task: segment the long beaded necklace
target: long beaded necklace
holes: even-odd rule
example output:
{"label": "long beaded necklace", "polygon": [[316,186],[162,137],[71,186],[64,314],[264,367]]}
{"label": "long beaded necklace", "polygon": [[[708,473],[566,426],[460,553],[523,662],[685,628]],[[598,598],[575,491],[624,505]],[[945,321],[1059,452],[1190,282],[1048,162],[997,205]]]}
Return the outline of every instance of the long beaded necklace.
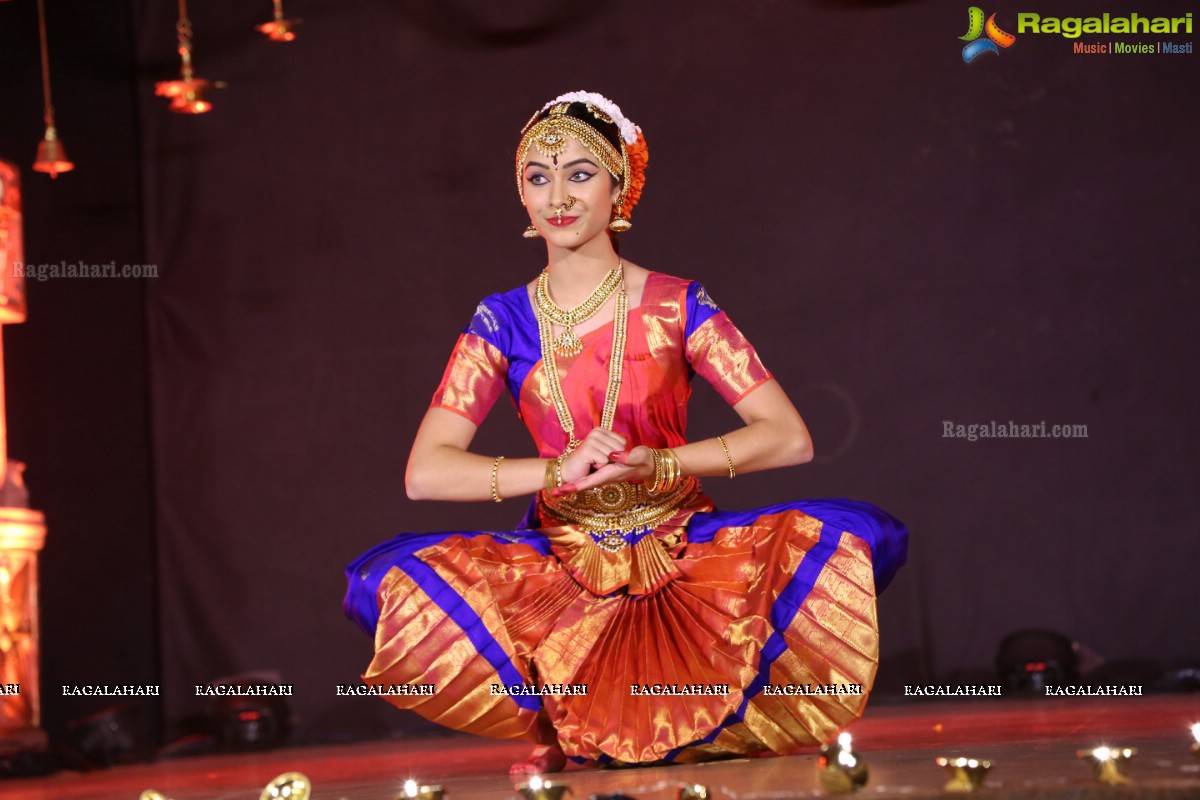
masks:
{"label": "long beaded necklace", "polygon": [[594,316],[607,301],[623,278],[623,260],[619,259],[618,264],[606,274],[603,280],[584,301],[570,309],[563,309],[554,302],[549,293],[549,270],[544,270],[539,276],[535,296],[538,309],[554,323],[564,327],[563,333],[554,340],[554,349],[560,355],[573,356],[582,351],[582,342],[573,330],[573,326],[580,324]]}
{"label": "long beaded necklace", "polygon": [[[627,298],[623,278],[623,271],[619,262],[617,269],[616,304],[613,325],[613,342],[609,362],[608,381],[600,426],[611,431],[622,377],[623,358],[626,340],[627,314]],[[563,395],[554,353],[551,320],[539,302],[537,318],[543,366],[552,401],[561,425],[569,440],[563,454],[570,454],[580,443],[574,436],[575,427],[569,408]]]}

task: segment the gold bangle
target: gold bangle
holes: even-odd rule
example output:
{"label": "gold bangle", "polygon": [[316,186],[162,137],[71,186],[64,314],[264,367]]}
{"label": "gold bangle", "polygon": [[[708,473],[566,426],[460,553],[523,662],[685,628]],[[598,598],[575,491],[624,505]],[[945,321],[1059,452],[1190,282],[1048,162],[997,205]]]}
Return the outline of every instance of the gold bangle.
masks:
{"label": "gold bangle", "polygon": [[667,447],[665,454],[667,462],[670,462],[671,468],[668,478],[667,485],[661,490],[665,492],[674,492],[679,487],[679,483],[683,481],[683,464],[679,462],[679,458],[674,451]]}
{"label": "gold bangle", "polygon": [[501,502],[503,498],[499,495],[498,488],[498,471],[500,462],[504,460],[505,456],[498,456],[494,461],[492,468],[491,479],[491,492],[493,501],[497,503]]}
{"label": "gold bangle", "polygon": [[675,490],[680,484],[683,476],[681,464],[673,450],[666,448],[661,449],[651,449],[654,462],[654,479],[648,488],[651,493],[668,493]]}
{"label": "gold bangle", "polygon": [[650,484],[647,489],[652,493],[658,493],[659,489],[663,482],[663,468],[661,450],[651,448],[653,464],[653,472]]}
{"label": "gold bangle", "polygon": [[727,463],[729,472],[729,476],[732,480],[736,475],[735,470],[731,455],[723,436],[718,434],[717,439],[724,451],[724,453]]}
{"label": "gold bangle", "polygon": [[564,453],[547,461],[546,469],[544,478],[545,488],[548,492],[563,485],[562,468],[562,463],[568,453]]}

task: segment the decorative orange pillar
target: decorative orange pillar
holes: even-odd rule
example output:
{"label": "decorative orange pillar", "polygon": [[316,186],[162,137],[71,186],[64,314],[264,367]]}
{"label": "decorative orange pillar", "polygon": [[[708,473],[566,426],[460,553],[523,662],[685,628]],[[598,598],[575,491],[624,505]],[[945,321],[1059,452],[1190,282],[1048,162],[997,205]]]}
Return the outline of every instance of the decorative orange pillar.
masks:
{"label": "decorative orange pillar", "polygon": [[[40,726],[38,595],[37,557],[44,544],[45,529],[43,513],[28,508],[27,496],[21,477],[22,465],[8,460],[3,374],[3,350],[0,344],[0,755],[46,748],[46,737]],[[20,185],[16,166],[0,160],[0,325],[23,322],[26,316]]]}

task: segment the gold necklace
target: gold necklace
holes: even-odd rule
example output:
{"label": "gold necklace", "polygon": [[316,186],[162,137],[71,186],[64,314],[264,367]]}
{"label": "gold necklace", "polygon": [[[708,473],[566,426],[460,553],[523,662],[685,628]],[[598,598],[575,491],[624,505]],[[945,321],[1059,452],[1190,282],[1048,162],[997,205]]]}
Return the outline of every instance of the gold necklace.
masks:
{"label": "gold necklace", "polygon": [[535,296],[538,309],[554,323],[564,327],[563,333],[554,340],[554,349],[560,355],[573,356],[582,351],[582,342],[573,330],[573,326],[581,323],[593,317],[607,301],[623,278],[622,262],[619,258],[618,265],[607,273],[602,281],[584,301],[571,309],[563,309],[552,300],[549,293],[549,270],[544,270],[539,276]]}
{"label": "gold necklace", "polygon": [[[600,426],[608,431],[612,429],[622,377],[623,358],[626,340],[627,314],[627,299],[623,279],[623,272],[618,265],[617,274],[618,278],[612,349],[610,356],[608,381]],[[557,365],[552,345],[553,339],[550,319],[539,304],[537,317],[544,372],[552,401],[561,425],[569,440],[563,454],[570,454],[580,444],[574,434],[574,424],[560,384]]]}

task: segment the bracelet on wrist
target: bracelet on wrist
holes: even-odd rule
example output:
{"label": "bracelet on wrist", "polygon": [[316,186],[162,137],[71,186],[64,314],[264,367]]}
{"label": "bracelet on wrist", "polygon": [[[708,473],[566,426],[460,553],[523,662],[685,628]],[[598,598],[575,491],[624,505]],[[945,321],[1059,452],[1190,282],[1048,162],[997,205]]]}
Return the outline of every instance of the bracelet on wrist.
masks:
{"label": "bracelet on wrist", "polygon": [[648,487],[649,492],[653,493],[657,493],[662,482],[663,477],[662,464],[662,458],[660,450],[651,448],[653,470]]}
{"label": "bracelet on wrist", "polygon": [[498,472],[500,464],[505,458],[504,456],[497,456],[493,463],[491,474],[491,492],[493,501],[497,503],[501,502],[503,498],[500,495],[498,489]]}
{"label": "bracelet on wrist", "polygon": [[677,456],[672,449],[667,448],[652,450],[654,470],[652,480],[648,488],[651,493],[664,493],[672,491],[678,487],[683,477],[681,464]]}
{"label": "bracelet on wrist", "polygon": [[722,434],[716,437],[724,452],[725,458],[728,466],[729,476],[732,480],[736,475],[736,473],[733,461],[728,447]]}
{"label": "bracelet on wrist", "polygon": [[559,488],[563,485],[562,464],[568,453],[565,452],[557,457],[547,460],[544,480],[546,492],[554,489]]}

